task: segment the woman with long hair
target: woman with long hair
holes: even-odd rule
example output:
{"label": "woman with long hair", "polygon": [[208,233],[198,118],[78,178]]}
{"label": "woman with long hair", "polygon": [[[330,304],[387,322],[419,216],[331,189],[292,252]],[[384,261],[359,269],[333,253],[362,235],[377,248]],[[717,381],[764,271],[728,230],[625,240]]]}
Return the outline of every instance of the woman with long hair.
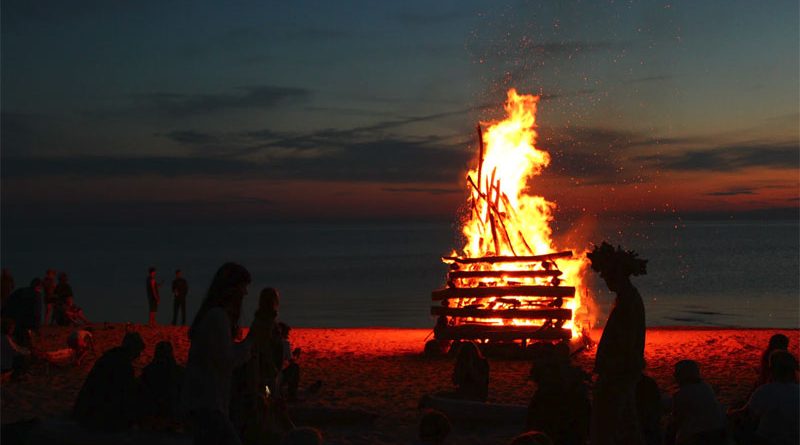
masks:
{"label": "woman with long hair", "polygon": [[250,359],[253,340],[258,334],[253,328],[243,342],[234,342],[239,330],[239,321],[242,302],[252,278],[247,269],[237,263],[227,263],[220,267],[215,276],[189,330],[191,343],[182,395],[183,405],[193,432],[195,444],[239,445],[241,441],[229,417],[232,376],[234,369]]}

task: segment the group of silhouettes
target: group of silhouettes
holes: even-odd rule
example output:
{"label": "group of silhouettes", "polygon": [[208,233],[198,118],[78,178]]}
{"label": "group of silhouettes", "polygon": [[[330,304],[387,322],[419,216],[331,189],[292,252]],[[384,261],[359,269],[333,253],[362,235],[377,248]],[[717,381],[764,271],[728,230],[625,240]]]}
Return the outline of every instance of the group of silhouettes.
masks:
{"label": "group of silhouettes", "polygon": [[197,444],[262,444],[293,440],[297,437],[321,436],[318,430],[297,429],[288,415],[287,402],[297,398],[300,377],[299,348],[292,351],[289,341],[289,326],[278,321],[279,295],[274,288],[265,288],[260,293],[259,304],[252,323],[243,339],[239,323],[242,302],[251,281],[250,273],[241,265],[227,262],[217,272],[188,332],[191,344],[185,368],[176,363],[171,343],[164,341],[157,343],[152,361],[137,379],[133,364],[145,348],[141,335],[132,329],[126,332],[121,345],[106,352],[95,363],[80,391],[74,406],[74,418],[84,427],[94,430],[125,430],[135,425],[160,431],[187,427]]}
{"label": "group of silhouettes", "polygon": [[30,363],[33,352],[33,338],[38,335],[43,324],[66,326],[82,326],[90,324],[81,308],[75,304],[73,291],[66,272],[56,274],[56,270],[48,269],[43,278],[33,278],[28,286],[16,287],[10,270],[4,268],[1,275],[0,296],[2,307],[0,311],[0,330],[2,331],[0,364],[4,381],[13,374],[24,372]]}
{"label": "group of silhouettes", "polygon": [[[594,268],[617,296],[597,348],[594,370],[597,377],[593,382],[590,374],[572,363],[569,345],[563,342],[555,344],[546,342],[534,343],[530,348],[533,363],[529,378],[537,385],[527,409],[526,433],[513,439],[512,444],[602,445],[623,444],[662,445],[728,444],[791,445],[800,443],[800,387],[798,383],[798,360],[788,350],[789,338],[782,334],[773,335],[761,358],[759,378],[748,400],[740,407],[726,411],[719,402],[713,389],[702,377],[700,366],[695,360],[681,360],[674,365],[674,378],[679,389],[672,395],[662,394],[654,380],[645,374],[644,347],[645,334],[644,307],[638,291],[631,283],[630,276],[646,274],[646,260],[639,259],[635,253],[603,243],[588,254]],[[486,402],[489,388],[489,364],[476,343],[462,342],[454,346],[458,351],[452,378],[456,390],[438,393],[437,396]],[[451,430],[446,416],[434,410],[426,413],[420,426],[420,436],[428,437],[423,443],[440,444]]]}

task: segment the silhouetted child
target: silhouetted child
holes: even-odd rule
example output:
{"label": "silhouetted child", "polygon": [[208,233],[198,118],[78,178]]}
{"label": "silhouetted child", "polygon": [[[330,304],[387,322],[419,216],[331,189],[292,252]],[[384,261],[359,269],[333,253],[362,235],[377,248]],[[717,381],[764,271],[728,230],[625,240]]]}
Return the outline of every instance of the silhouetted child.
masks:
{"label": "silhouetted child", "polygon": [[769,359],[772,352],[776,350],[788,350],[789,344],[789,339],[786,335],[780,334],[774,334],[770,339],[767,347],[762,354],[760,366],[759,378],[756,384],[756,388],[769,382],[771,377],[771,373],[769,363]]}
{"label": "silhouetted child", "polygon": [[702,379],[698,363],[692,360],[682,360],[675,364],[674,377],[679,386],[678,391],[673,394],[671,419],[667,434],[667,443],[680,445],[701,443],[710,445],[717,444],[725,444],[727,440],[725,418],[723,411],[711,386]]}
{"label": "silhouetted child", "polygon": [[800,443],[800,387],[797,382],[798,364],[797,359],[788,351],[777,349],[770,354],[769,359],[770,381],[757,388],[743,408],[731,412],[730,416],[736,425],[736,436],[740,443],[764,443],[772,445],[796,444]]}
{"label": "silhouetted child", "polygon": [[455,393],[452,395],[456,398],[484,402],[488,399],[489,376],[489,363],[482,355],[478,346],[472,342],[463,342],[460,347],[456,360],[455,368],[453,372],[452,380],[456,387]]}
{"label": "silhouetted child", "polygon": [[661,393],[655,380],[643,373],[636,387],[636,407],[642,433],[644,440],[647,445],[661,445],[663,442],[663,434],[661,424],[662,417],[664,413]]}
{"label": "silhouetted child", "polygon": [[421,417],[419,427],[418,444],[435,445],[440,445],[444,443],[451,431],[451,423],[445,414],[437,410],[431,409],[425,409]]}
{"label": "silhouetted child", "polygon": [[302,352],[301,348],[295,348],[292,352],[292,356],[288,364],[281,373],[281,379],[282,383],[281,387],[286,386],[287,397],[288,401],[298,401],[297,395],[300,378],[300,369],[299,360]]}
{"label": "silhouetted child", "polygon": [[568,345],[563,343],[556,346],[550,343],[537,343],[532,346],[533,361],[530,378],[537,386],[529,404],[526,423],[526,429],[530,431],[543,431],[556,443],[566,445],[581,445],[585,443],[588,433],[590,410],[588,383],[591,377],[579,367],[571,365]]}
{"label": "silhouetted child", "polygon": [[65,326],[77,326],[91,323],[85,316],[82,309],[74,303],[74,296],[68,296],[65,300],[57,305],[53,317],[53,319],[56,325]]}
{"label": "silhouetted child", "polygon": [[143,395],[143,413],[147,418],[147,423],[156,430],[174,429],[180,422],[180,397],[183,380],[184,368],[176,363],[173,352],[172,344],[167,341],[161,341],[156,346],[152,361],[143,369],[140,379]]}
{"label": "silhouetted child", "polygon": [[144,348],[144,343],[140,335],[134,331],[126,333],[121,345],[106,352],[95,363],[78,394],[73,411],[73,415],[80,425],[89,429],[107,431],[120,431],[128,428],[138,421],[140,416],[141,396],[140,389],[134,373],[133,361],[137,359]]}

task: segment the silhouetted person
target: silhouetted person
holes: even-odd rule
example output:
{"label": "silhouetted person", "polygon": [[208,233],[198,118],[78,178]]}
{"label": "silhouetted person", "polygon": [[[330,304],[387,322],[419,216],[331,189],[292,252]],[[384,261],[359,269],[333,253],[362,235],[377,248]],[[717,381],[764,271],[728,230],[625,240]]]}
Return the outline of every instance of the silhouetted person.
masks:
{"label": "silhouetted person", "polygon": [[771,378],[771,373],[769,363],[769,359],[772,352],[776,350],[788,350],[789,344],[789,338],[783,334],[774,334],[770,339],[767,347],[762,354],[761,359],[761,364],[759,378],[755,387],[757,387],[769,382]]}
{"label": "silhouetted person", "polygon": [[66,301],[68,297],[74,297],[73,290],[69,282],[68,275],[64,272],[58,273],[58,282],[54,291],[57,297],[57,301],[54,305],[62,304]]}
{"label": "silhouetted person", "polygon": [[146,280],[146,288],[148,301],[149,313],[148,325],[152,327],[156,325],[156,316],[160,299],[159,289],[160,285],[156,280],[156,268],[151,266],[148,270],[148,276]]}
{"label": "silhouetted person", "polygon": [[[279,329],[276,329],[276,319],[280,303],[279,293],[273,288],[264,288],[259,295],[259,305],[248,338],[252,339],[251,357],[245,364],[234,372],[234,391],[231,410],[231,417],[236,427],[242,431],[243,443],[248,444],[263,443],[295,427],[288,417],[283,401],[279,401],[279,392],[276,381],[282,362],[282,346]],[[269,386],[269,396],[264,388]]]}
{"label": "silhouetted person", "polygon": [[617,294],[614,307],[610,314],[597,349],[594,371],[598,376],[595,386],[592,409],[591,436],[593,445],[610,444],[640,444],[643,440],[637,416],[635,391],[644,366],[645,322],[644,306],[640,294],[630,281],[630,276],[646,274],[646,260],[638,259],[636,252],[617,249],[604,242],[587,255],[592,263],[592,267],[605,281],[609,290]]}
{"label": "silhouetted person", "polygon": [[0,329],[2,333],[0,356],[0,365],[2,368],[3,381],[14,373],[24,371],[27,367],[29,358],[31,353],[29,349],[18,344],[14,339],[15,325],[15,321],[10,318],[3,317],[0,321]]}
{"label": "silhouetted person", "polygon": [[297,397],[300,378],[300,367],[299,362],[302,351],[301,348],[295,348],[292,352],[292,356],[287,366],[282,371],[283,382],[286,386],[287,390],[287,396],[289,401],[297,401],[299,397]]}
{"label": "silhouetted person", "polygon": [[67,338],[67,346],[74,351],[77,366],[81,364],[89,352],[94,352],[94,344],[93,335],[88,329],[74,329]]}
{"label": "silhouetted person", "polygon": [[800,387],[797,382],[798,364],[797,359],[788,351],[777,349],[769,355],[770,381],[758,387],[754,392],[745,406],[730,413],[731,418],[736,422],[736,432],[740,443],[746,443],[778,445],[800,444]]}
{"label": "silhouetted person", "polygon": [[239,322],[242,302],[251,281],[250,273],[241,265],[234,263],[225,263],[216,273],[204,299],[189,330],[189,336],[191,340],[182,395],[182,403],[191,426],[195,444],[208,444],[225,445],[242,443],[230,419],[230,409],[232,378],[234,369],[244,363],[250,358],[253,339],[262,335],[254,324],[245,340],[239,343],[234,343],[239,331]]}
{"label": "silhouetted person", "polygon": [[45,314],[43,324],[52,324],[53,322],[51,316],[53,316],[55,307],[58,303],[59,299],[55,291],[57,286],[56,275],[56,271],[48,268],[43,279],[43,295],[45,307]]}
{"label": "silhouetted person", "polygon": [[538,385],[529,403],[526,424],[526,430],[545,432],[556,443],[563,445],[584,445],[588,434],[590,409],[588,383],[591,377],[580,368],[570,364],[569,347],[563,343],[556,346],[549,343],[538,343],[533,346],[533,362],[530,378]]}
{"label": "silhouetted person", "polygon": [[135,332],[127,332],[120,346],[110,349],[97,360],[87,377],[77,397],[73,411],[74,418],[85,428],[104,431],[122,431],[133,425],[140,418],[141,394],[136,378],[132,362],[138,358],[145,346],[141,336]]}
{"label": "silhouetted person", "polygon": [[172,324],[176,326],[178,313],[180,310],[181,318],[181,325],[185,325],[186,315],[186,301],[188,293],[188,281],[182,276],[182,272],[179,268],[175,273],[175,278],[172,283],[172,292],[174,297],[173,304],[173,311]]}
{"label": "silhouetted person", "polygon": [[15,287],[14,279],[9,269],[7,268],[2,268],[2,272],[0,274],[0,305],[4,306],[7,298],[13,291]]}
{"label": "silhouetted person", "polygon": [[444,444],[452,429],[451,424],[447,416],[443,413],[437,410],[431,409],[425,409],[420,420],[418,439],[418,444],[433,445],[439,445]]}
{"label": "silhouetted person", "polygon": [[671,419],[667,435],[667,443],[681,445],[695,444],[722,445],[726,443],[725,417],[722,409],[711,386],[702,379],[699,366],[694,360],[682,360],[675,364],[674,377],[679,386],[678,391],[673,394]]}
{"label": "silhouetted person", "polygon": [[661,445],[663,442],[663,434],[661,423],[664,412],[661,393],[655,380],[643,373],[636,387],[636,407],[640,425],[646,445]]}
{"label": "silhouetted person", "polygon": [[455,398],[470,400],[485,402],[488,398],[489,376],[490,373],[488,360],[484,358],[476,344],[472,342],[465,342],[461,344],[457,357],[452,379],[453,383],[456,385]]}
{"label": "silhouetted person", "polygon": [[57,305],[53,316],[54,324],[61,326],[76,326],[90,324],[89,320],[85,316],[82,309],[74,303],[74,298],[70,296]]}
{"label": "silhouetted person", "polygon": [[14,320],[16,325],[14,338],[17,343],[22,346],[31,346],[30,340],[29,331],[37,332],[40,326],[42,317],[42,299],[41,295],[42,287],[42,281],[38,278],[34,278],[31,282],[29,287],[20,288],[11,293],[8,297],[5,305],[2,310],[2,316],[10,318]]}
{"label": "silhouetted person", "polygon": [[174,428],[180,422],[180,399],[184,373],[184,368],[176,363],[171,342],[161,341],[156,346],[152,361],[143,369],[140,379],[143,392],[143,404],[144,412],[148,417],[148,423],[156,429],[160,430]]}

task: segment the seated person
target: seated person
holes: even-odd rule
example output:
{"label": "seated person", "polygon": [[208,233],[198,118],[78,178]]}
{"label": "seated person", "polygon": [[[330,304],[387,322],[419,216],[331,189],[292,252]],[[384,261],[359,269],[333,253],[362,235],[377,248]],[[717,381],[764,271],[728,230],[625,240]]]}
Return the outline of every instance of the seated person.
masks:
{"label": "seated person", "polygon": [[31,352],[29,349],[19,345],[14,339],[14,335],[16,324],[14,320],[10,318],[4,317],[0,322],[0,329],[2,332],[0,359],[0,366],[2,366],[2,377],[4,382],[16,372],[20,372],[26,368]]}
{"label": "seated person", "polygon": [[789,339],[786,335],[780,334],[774,334],[770,339],[767,347],[762,354],[759,378],[756,384],[756,388],[762,385],[770,382],[771,377],[771,373],[769,365],[770,354],[776,350],[788,350],[789,343]]}
{"label": "seated person", "polygon": [[455,392],[451,393],[445,393],[439,394],[445,397],[485,402],[488,398],[489,376],[489,363],[482,355],[478,346],[472,342],[463,342],[459,349],[452,377],[452,381],[456,386]]}
{"label": "seated person", "polygon": [[419,426],[419,444],[439,445],[444,443],[451,431],[451,423],[445,414],[439,411],[431,409],[426,409],[421,418]]}
{"label": "seated person", "polygon": [[53,318],[57,325],[66,326],[76,326],[90,323],[88,319],[84,316],[82,309],[75,304],[73,296],[69,296],[55,308]]}
{"label": "seated person", "polygon": [[798,364],[796,358],[786,350],[774,350],[769,357],[770,382],[759,386],[754,392],[744,407],[729,414],[736,425],[735,429],[740,443],[763,443],[780,445],[800,443],[800,387],[797,382]]}
{"label": "seated person", "polygon": [[653,378],[643,373],[636,387],[636,406],[638,419],[641,430],[644,437],[644,443],[648,445],[661,445],[663,433],[661,425],[662,423],[663,407],[662,396],[657,384]]}
{"label": "seated person", "polygon": [[140,391],[133,367],[133,361],[137,359],[144,348],[144,343],[138,332],[127,332],[120,346],[111,349],[102,355],[95,363],[78,394],[73,411],[74,418],[85,428],[104,431],[121,431],[127,429],[138,420],[141,403]]}
{"label": "seated person", "polygon": [[556,346],[550,343],[537,343],[532,346],[533,360],[530,377],[536,384],[536,390],[529,403],[526,424],[526,430],[544,432],[557,444],[584,444],[588,434],[590,413],[589,386],[590,376],[580,368],[571,364],[568,345],[563,343]]}
{"label": "seated person", "polygon": [[76,365],[80,365],[83,361],[83,360],[89,352],[94,352],[94,342],[92,333],[86,329],[77,329],[72,331],[67,339],[67,345],[74,353]]}
{"label": "seated person", "polygon": [[179,410],[180,397],[184,372],[184,368],[176,363],[171,342],[161,341],[156,346],[152,361],[143,370],[140,378],[143,400],[143,414],[147,417],[149,425],[158,430],[174,428],[179,422],[180,415]]}
{"label": "seated person", "polygon": [[725,418],[721,407],[711,386],[702,379],[698,363],[692,360],[682,360],[675,364],[674,377],[679,386],[678,391],[672,396],[672,416],[667,435],[667,443],[674,443],[678,445],[699,443],[712,444],[727,444]]}

